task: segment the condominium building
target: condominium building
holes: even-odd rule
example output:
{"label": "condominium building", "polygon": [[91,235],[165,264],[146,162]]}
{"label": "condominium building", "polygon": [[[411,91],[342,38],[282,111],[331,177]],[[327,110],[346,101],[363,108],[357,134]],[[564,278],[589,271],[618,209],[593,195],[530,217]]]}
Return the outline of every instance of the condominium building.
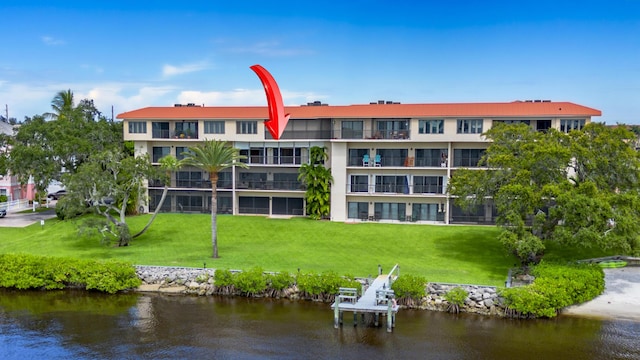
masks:
{"label": "condominium building", "polygon": [[[385,100],[363,105],[331,106],[318,102],[284,108],[291,117],[280,140],[274,140],[262,124],[268,117],[268,107],[208,107],[191,104],[168,107],[149,107],[118,114],[124,123],[124,140],[134,142],[136,155],[149,154],[155,165],[162,156],[171,154],[180,159],[188,148],[204,140],[216,139],[228,141],[247,157],[248,169],[234,167],[221,173],[218,182],[218,213],[240,215],[305,216],[305,187],[298,179],[299,166],[309,161],[309,149],[314,146],[326,147],[329,158],[325,166],[330,167],[334,180],[331,190],[331,220],[436,223],[494,223],[495,211],[490,202],[472,213],[458,209],[447,195],[447,184],[457,169],[479,167],[478,163],[489,143],[481,134],[497,123],[524,123],[541,132],[553,128],[565,132],[580,128],[602,113],[598,110],[568,102],[554,102],[546,100],[529,100],[500,103],[402,104]],[[183,168],[173,174],[170,181],[168,198],[160,211],[175,212],[209,212],[211,190],[208,174],[196,168]],[[148,184],[148,204],[144,205],[147,211],[155,210],[165,185],[151,180]]]}

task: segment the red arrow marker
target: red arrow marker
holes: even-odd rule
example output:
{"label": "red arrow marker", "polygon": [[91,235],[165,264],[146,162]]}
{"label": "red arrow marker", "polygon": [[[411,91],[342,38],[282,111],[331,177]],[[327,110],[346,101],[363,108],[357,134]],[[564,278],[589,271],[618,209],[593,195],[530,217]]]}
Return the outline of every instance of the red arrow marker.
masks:
{"label": "red arrow marker", "polygon": [[269,112],[269,119],[264,122],[267,129],[275,140],[279,140],[289,120],[290,114],[284,114],[284,107],[282,97],[276,81],[266,69],[259,65],[254,65],[250,67],[259,77],[264,87],[267,99]]}

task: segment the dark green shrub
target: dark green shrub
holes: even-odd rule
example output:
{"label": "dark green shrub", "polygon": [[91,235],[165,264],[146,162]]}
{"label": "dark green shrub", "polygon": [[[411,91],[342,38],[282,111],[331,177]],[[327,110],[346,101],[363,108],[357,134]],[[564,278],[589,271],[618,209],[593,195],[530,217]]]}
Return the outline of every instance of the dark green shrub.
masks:
{"label": "dark green shrub", "polygon": [[534,283],[524,287],[505,289],[501,291],[501,295],[505,300],[509,315],[524,317],[555,317],[562,308],[590,300],[601,294],[604,290],[604,272],[599,266],[591,264],[563,265],[551,264],[543,262],[533,268],[532,273],[536,277]]}
{"label": "dark green shrub", "polygon": [[235,287],[242,293],[246,295],[257,294],[263,293],[267,287],[267,280],[261,268],[256,267],[252,269],[238,273],[233,276],[233,282]]}
{"label": "dark green shrub", "polygon": [[347,287],[361,289],[361,284],[351,276],[339,276],[334,272],[328,271],[319,275],[310,273],[298,275],[297,280],[298,289],[302,292],[317,298],[331,298],[338,293],[340,287]]}
{"label": "dark green shrub", "polygon": [[232,286],[233,284],[233,275],[230,270],[226,270],[218,269],[215,272],[215,280],[214,282],[215,286],[219,287]]}
{"label": "dark green shrub", "polygon": [[448,312],[459,313],[461,307],[464,303],[468,295],[467,291],[459,287],[455,287],[447,292],[444,296],[444,298],[448,303],[449,301]]}
{"label": "dark green shrub", "polygon": [[272,290],[281,291],[290,287],[294,284],[295,280],[288,272],[284,271],[274,274],[270,274],[266,277],[269,284],[268,287],[272,289]]}
{"label": "dark green shrub", "polygon": [[137,287],[141,284],[141,280],[137,277],[134,266],[121,262],[103,262],[75,259],[46,257],[31,255],[22,255],[2,254],[0,258],[0,287],[23,289],[35,288],[54,289],[62,289],[68,287],[80,287],[89,290],[95,290],[112,293]]}
{"label": "dark green shrub", "polygon": [[420,299],[425,296],[426,290],[425,290],[427,282],[425,278],[420,276],[408,275],[401,275],[393,282],[392,287],[396,296],[396,298],[400,299],[404,298],[409,299]]}

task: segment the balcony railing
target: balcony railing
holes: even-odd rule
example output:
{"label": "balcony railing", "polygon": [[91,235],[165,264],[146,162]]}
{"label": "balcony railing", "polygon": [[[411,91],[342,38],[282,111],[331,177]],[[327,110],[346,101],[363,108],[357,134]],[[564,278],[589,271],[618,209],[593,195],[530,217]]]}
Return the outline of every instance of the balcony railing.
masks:
{"label": "balcony railing", "polygon": [[347,193],[353,194],[364,193],[396,194],[432,195],[444,195],[443,186],[435,185],[408,185],[395,183],[397,184],[378,184],[374,185],[362,184],[347,184]]}
{"label": "balcony railing", "polygon": [[174,131],[171,133],[171,137],[174,139],[182,139],[180,140],[187,139],[198,139],[198,133],[187,133],[183,131]]}
{"label": "balcony railing", "polygon": [[410,139],[411,131],[409,130],[379,130],[366,128],[363,130],[341,129],[337,129],[335,133],[335,138],[340,139],[359,139],[382,140],[395,140]]}
{"label": "balcony railing", "polygon": [[260,190],[291,190],[296,191],[301,190],[305,190],[305,185],[298,181],[249,181],[245,182],[241,182],[237,183],[236,187],[237,189]]}
{"label": "balcony railing", "polygon": [[[295,131],[285,130],[280,138],[282,140],[308,139],[317,140],[327,140],[332,138],[332,134],[331,130],[303,130]],[[272,140],[273,138],[269,132],[265,132],[265,140]]]}

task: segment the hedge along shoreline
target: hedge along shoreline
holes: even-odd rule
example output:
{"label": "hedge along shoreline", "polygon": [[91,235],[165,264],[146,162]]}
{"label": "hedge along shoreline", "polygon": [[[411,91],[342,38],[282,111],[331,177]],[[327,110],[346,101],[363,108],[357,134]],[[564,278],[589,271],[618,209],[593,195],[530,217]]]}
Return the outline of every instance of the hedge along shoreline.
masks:
{"label": "hedge along shoreline", "polygon": [[45,289],[49,290],[71,288],[80,288],[88,290],[95,290],[113,294],[117,292],[139,287],[142,281],[137,277],[134,266],[125,262],[113,261],[99,261],[40,256],[25,254],[0,254],[0,287],[20,289]]}
{"label": "hedge along shoreline", "polygon": [[[340,287],[356,288],[363,292],[371,280],[339,275],[333,272],[316,273],[268,273],[259,268],[243,271],[147,266],[135,266],[123,262],[111,261],[102,262],[64,258],[6,254],[0,256],[0,287],[22,289],[61,289],[70,287],[114,293],[129,290],[149,291],[199,295],[225,295],[298,299],[326,302],[333,302]],[[565,307],[593,299],[604,291],[604,272],[599,266],[590,264],[562,265],[541,263],[533,268],[532,274],[537,278],[533,284],[517,288],[499,289],[489,286],[428,283],[423,277],[402,274],[392,285],[400,305],[411,308],[442,311],[465,312],[521,318],[554,317]],[[466,298],[462,298],[460,294],[466,294]]]}

